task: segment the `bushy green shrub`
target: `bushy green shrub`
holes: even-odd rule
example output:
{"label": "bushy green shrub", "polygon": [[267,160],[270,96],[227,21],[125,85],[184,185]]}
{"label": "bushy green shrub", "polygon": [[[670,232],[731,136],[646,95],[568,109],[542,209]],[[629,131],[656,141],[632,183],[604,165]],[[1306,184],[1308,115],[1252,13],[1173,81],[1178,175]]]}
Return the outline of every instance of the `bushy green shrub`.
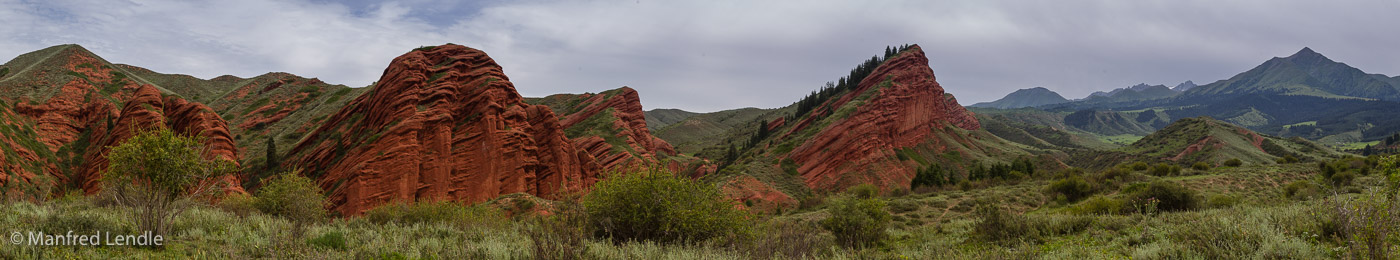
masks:
{"label": "bushy green shrub", "polygon": [[1149,168],[1149,164],[1145,162],[1137,162],[1130,165],[1130,169],[1134,171],[1143,171],[1148,169]]}
{"label": "bushy green shrub", "polygon": [[878,188],[872,184],[865,183],[863,184],[856,185],[846,189],[845,192],[850,194],[858,198],[862,199],[866,199],[878,197],[879,193],[879,188]]}
{"label": "bushy green shrub", "polygon": [[1074,202],[1093,194],[1093,187],[1081,177],[1075,176],[1072,177],[1062,178],[1050,183],[1047,187],[1047,189],[1050,193],[1064,196],[1067,202]]}
{"label": "bushy green shrub", "polygon": [[1206,171],[1210,169],[1210,165],[1208,163],[1204,162],[1197,162],[1193,164],[1192,164],[1191,168],[1198,171]]}
{"label": "bushy green shrub", "polygon": [[1172,165],[1165,163],[1159,163],[1154,165],[1148,173],[1155,176],[1170,176],[1179,175],[1181,168],[1180,166]]}
{"label": "bushy green shrub", "polygon": [[615,241],[645,240],[664,243],[697,242],[724,235],[748,232],[748,215],[723,196],[715,186],[675,175],[663,169],[653,168],[622,174],[614,174],[596,184],[593,191],[583,198],[583,204],[588,220],[598,236],[609,238]]}
{"label": "bushy green shrub", "polygon": [[821,226],[835,235],[837,243],[850,248],[862,248],[880,244],[887,236],[885,229],[891,221],[891,216],[885,209],[885,202],[878,198],[863,196],[857,193],[833,199],[828,207],[829,217],[820,222]]}
{"label": "bushy green shrub", "polygon": [[1184,187],[1174,182],[1162,180],[1158,180],[1147,184],[1140,184],[1129,186],[1123,190],[1129,202],[1141,204],[1156,201],[1154,208],[1148,210],[1178,211],[1183,210],[1190,210],[1198,208],[1200,203],[1196,191]]}
{"label": "bushy green shrub", "polygon": [[297,170],[273,177],[262,187],[257,191],[256,208],[267,214],[286,218],[300,224],[320,221],[326,217],[325,198],[320,188],[311,179],[301,175]]}
{"label": "bushy green shrub", "polygon": [[1126,207],[1124,201],[1120,199],[1111,198],[1107,196],[1094,196],[1087,199],[1075,207],[1074,211],[1080,214],[1115,214],[1124,212]]}
{"label": "bushy green shrub", "polygon": [[973,236],[981,240],[991,242],[1012,242],[1033,235],[1032,230],[1029,226],[1026,217],[1007,212],[996,205],[984,203],[975,208],[974,213],[977,222],[973,225]]}
{"label": "bushy green shrub", "polygon": [[1338,173],[1332,175],[1329,179],[1332,184],[1337,187],[1341,187],[1346,186],[1351,184],[1355,178],[1355,174],[1350,171],[1346,171]]}
{"label": "bushy green shrub", "polygon": [[166,236],[175,217],[195,203],[185,202],[215,193],[223,188],[223,182],[204,182],[218,176],[223,176],[233,171],[235,167],[234,161],[223,159],[206,159],[203,155],[203,144],[195,137],[179,135],[166,127],[140,131],[121,144],[111,148],[107,155],[108,167],[102,176],[103,192],[115,201],[136,211],[135,218],[139,231],[150,231],[156,235]]}
{"label": "bushy green shrub", "polygon": [[1233,159],[1226,160],[1223,164],[1224,166],[1231,167],[1238,167],[1243,165],[1243,161],[1237,158],[1233,158]]}
{"label": "bushy green shrub", "polygon": [[1320,197],[1323,193],[1322,188],[1317,185],[1314,181],[1308,180],[1299,180],[1290,183],[1284,186],[1283,190],[1285,197],[1286,197],[1298,200],[1306,200]]}

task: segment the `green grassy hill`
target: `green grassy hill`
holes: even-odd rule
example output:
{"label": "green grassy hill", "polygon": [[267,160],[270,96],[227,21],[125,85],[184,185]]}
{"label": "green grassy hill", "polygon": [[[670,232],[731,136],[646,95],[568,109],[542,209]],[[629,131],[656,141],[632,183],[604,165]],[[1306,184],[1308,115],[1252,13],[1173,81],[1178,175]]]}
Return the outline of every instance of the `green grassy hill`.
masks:
{"label": "green grassy hill", "polygon": [[647,125],[652,131],[656,131],[664,127],[681,121],[700,114],[702,113],[691,112],[678,109],[654,109],[652,110],[645,111],[645,116],[647,120]]}
{"label": "green grassy hill", "polygon": [[1173,161],[1184,164],[1203,162],[1217,165],[1229,159],[1239,159],[1248,164],[1272,164],[1282,157],[1289,156],[1305,161],[1316,161],[1333,159],[1344,155],[1333,150],[1299,138],[1287,139],[1258,134],[1245,128],[1222,121],[1205,117],[1180,119],[1164,128],[1145,137],[1122,149],[1127,153],[1140,155],[1153,160]]}
{"label": "green grassy hill", "polygon": [[[762,120],[773,120],[782,116],[776,113],[774,109],[742,108],[695,115],[657,129],[653,134],[658,137],[672,144],[678,152],[685,154],[695,154],[708,147],[714,147],[722,143],[724,139],[735,137],[741,133],[747,133],[753,130],[735,131],[739,127],[747,123],[751,123]],[[650,114],[647,115],[650,121]]]}

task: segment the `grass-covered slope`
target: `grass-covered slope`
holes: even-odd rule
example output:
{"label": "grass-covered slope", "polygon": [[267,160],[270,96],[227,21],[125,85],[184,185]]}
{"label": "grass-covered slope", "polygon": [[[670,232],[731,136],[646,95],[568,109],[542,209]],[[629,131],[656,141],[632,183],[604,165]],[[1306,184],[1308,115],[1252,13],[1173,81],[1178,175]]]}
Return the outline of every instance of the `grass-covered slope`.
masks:
{"label": "grass-covered slope", "polygon": [[1219,164],[1232,159],[1238,159],[1249,164],[1274,164],[1281,157],[1291,157],[1305,161],[1315,161],[1335,158],[1343,155],[1335,151],[1300,138],[1285,139],[1259,134],[1242,127],[1206,117],[1180,119],[1164,128],[1122,149],[1127,153],[1143,155],[1148,158],[1185,163],[1206,162],[1212,164]]}
{"label": "grass-covered slope", "polygon": [[742,108],[708,113],[697,114],[659,128],[653,133],[658,137],[674,145],[677,151],[684,154],[695,154],[706,148],[721,144],[726,139],[740,135],[746,137],[755,127],[738,131],[734,131],[744,124],[762,120],[774,120],[782,115],[775,114],[776,109]]}
{"label": "grass-covered slope", "polygon": [[646,123],[650,129],[654,132],[664,127],[684,120],[702,113],[691,112],[678,109],[653,109],[644,112],[647,119]]}

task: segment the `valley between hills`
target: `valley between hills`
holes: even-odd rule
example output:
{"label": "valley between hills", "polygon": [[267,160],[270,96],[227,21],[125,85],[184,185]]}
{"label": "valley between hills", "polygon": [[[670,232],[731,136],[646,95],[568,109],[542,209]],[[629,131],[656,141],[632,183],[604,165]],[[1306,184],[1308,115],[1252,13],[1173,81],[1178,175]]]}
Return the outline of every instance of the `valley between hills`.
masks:
{"label": "valley between hills", "polygon": [[[390,61],[377,82],[356,88],[286,73],[204,79],[111,62],[78,45],[59,45],[21,55],[0,66],[0,232],[142,234],[152,227],[169,243],[151,247],[34,245],[17,242],[0,244],[0,258],[114,258],[599,259],[749,259],[1226,258],[1286,258],[1290,259],[1395,257],[1399,205],[1400,76],[1369,74],[1306,48],[1228,78],[1206,84],[1136,85],[1070,100],[1046,88],[1024,88],[996,101],[964,106],[941,86],[920,45],[890,46],[797,101],[780,108],[742,108],[706,113],[642,107],[638,90],[625,86],[601,92],[525,97],[487,51],[453,43],[412,49]],[[159,202],[173,210],[164,218],[148,217],[141,193],[179,179]],[[164,137],[181,145],[133,148]],[[202,175],[144,175],[168,170]]]}

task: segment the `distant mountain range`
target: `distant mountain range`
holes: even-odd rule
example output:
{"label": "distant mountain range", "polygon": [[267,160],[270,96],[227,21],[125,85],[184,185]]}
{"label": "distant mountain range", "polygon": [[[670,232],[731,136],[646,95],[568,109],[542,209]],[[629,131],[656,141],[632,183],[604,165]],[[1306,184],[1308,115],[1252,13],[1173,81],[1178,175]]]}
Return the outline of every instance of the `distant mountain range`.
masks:
{"label": "distant mountain range", "polygon": [[[1379,74],[1370,74],[1341,62],[1336,62],[1309,48],[1304,48],[1289,56],[1272,58],[1253,68],[1227,79],[1203,85],[1188,81],[1169,88],[1164,85],[1137,85],[1105,92],[1097,92],[1083,99],[1029,106],[1045,110],[1066,113],[1091,110],[1100,115],[1085,118],[1116,118],[1106,114],[1115,111],[1139,111],[1151,109],[1162,118],[1145,121],[1157,127],[1180,118],[1207,116],[1267,134],[1288,137],[1302,137],[1328,144],[1376,140],[1400,130],[1400,104],[1400,78]],[[1001,104],[1013,104],[1026,98],[1010,95],[1002,100],[974,105],[972,107],[1001,108],[1017,108]],[[1087,129],[1123,129],[1116,126],[1097,126],[1093,122],[1119,122],[1123,120],[1088,120],[1089,125],[1075,126]],[[1112,130],[1108,133],[1140,132]],[[1134,112],[1121,116],[1132,116],[1139,113]]]}
{"label": "distant mountain range", "polygon": [[1001,99],[991,102],[978,103],[970,106],[971,107],[997,108],[1004,109],[1030,107],[1035,107],[1045,105],[1064,103],[1070,101],[1057,93],[1042,87],[1034,87],[1036,88],[1023,89],[1013,92]]}

